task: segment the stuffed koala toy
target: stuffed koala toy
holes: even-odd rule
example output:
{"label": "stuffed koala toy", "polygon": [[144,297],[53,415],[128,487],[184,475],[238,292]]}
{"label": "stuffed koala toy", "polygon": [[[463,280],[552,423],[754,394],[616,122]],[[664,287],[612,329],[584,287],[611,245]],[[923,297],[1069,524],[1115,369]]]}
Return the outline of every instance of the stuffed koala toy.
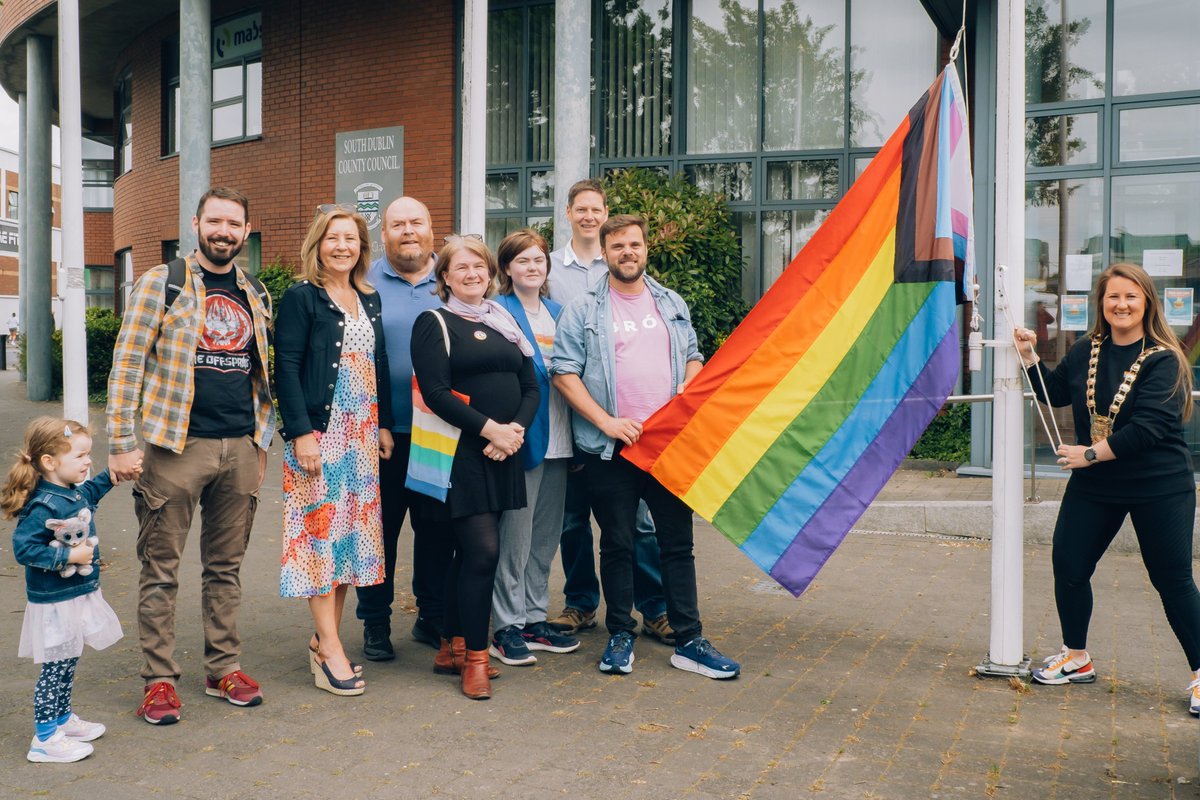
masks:
{"label": "stuffed koala toy", "polygon": [[[95,548],[98,544],[98,536],[89,536],[92,513],[89,508],[83,508],[73,517],[65,519],[48,519],[45,526],[54,533],[54,540],[49,543],[52,547],[58,548],[67,547],[74,547],[85,541]],[[68,564],[60,571],[60,575],[65,578],[77,573],[82,576],[90,575],[94,569],[90,563],[82,565]]]}

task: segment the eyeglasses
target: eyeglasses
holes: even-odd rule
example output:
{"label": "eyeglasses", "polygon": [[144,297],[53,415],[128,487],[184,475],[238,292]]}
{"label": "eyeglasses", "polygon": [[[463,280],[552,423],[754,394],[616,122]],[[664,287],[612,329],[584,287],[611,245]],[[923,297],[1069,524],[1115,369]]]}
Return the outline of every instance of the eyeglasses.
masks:
{"label": "eyeglasses", "polygon": [[317,206],[317,212],[320,214],[330,214],[336,211],[341,211],[349,213],[357,213],[358,208],[356,203],[334,203],[330,204],[322,204]]}
{"label": "eyeglasses", "polygon": [[446,244],[464,240],[473,240],[483,242],[485,238],[481,235],[476,233],[469,233],[467,234],[453,234],[443,237],[443,242]]}

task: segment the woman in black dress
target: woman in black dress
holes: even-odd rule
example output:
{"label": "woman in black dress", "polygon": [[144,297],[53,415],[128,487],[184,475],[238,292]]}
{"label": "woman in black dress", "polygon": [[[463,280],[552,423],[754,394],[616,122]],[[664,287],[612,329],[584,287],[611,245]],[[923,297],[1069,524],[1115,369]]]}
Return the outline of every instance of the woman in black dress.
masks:
{"label": "woman in black dress", "polygon": [[453,462],[450,487],[444,504],[430,503],[430,516],[447,520],[455,542],[455,555],[446,578],[444,636],[434,669],[461,671],[463,693],[474,699],[490,698],[488,642],[489,618],[499,542],[498,523],[500,512],[526,505],[524,472],[517,454],[538,408],[539,392],[531,358],[534,350],[511,315],[492,299],[497,261],[481,239],[452,236],[439,254],[435,271],[437,290],[446,306],[420,315],[414,325],[411,350],[414,371],[424,402],[435,414],[462,431]]}
{"label": "woman in black dress", "polygon": [[1078,340],[1053,372],[1037,361],[1035,332],[1019,329],[1014,334],[1026,369],[1042,373],[1030,375],[1039,398],[1053,406],[1071,406],[1077,443],[1058,447],[1059,467],[1072,471],[1060,508],[1053,539],[1054,592],[1063,636],[1063,649],[1032,674],[1042,684],[1092,683],[1097,675],[1085,646],[1092,607],[1090,576],[1127,516],[1131,517],[1147,571],[1192,670],[1189,698],[1190,713],[1200,714],[1200,596],[1192,576],[1192,544],[1196,497],[1192,460],[1182,426],[1192,412],[1192,369],[1175,334],[1168,325],[1153,281],[1141,267],[1117,263],[1099,275],[1094,303],[1099,312],[1089,336]]}

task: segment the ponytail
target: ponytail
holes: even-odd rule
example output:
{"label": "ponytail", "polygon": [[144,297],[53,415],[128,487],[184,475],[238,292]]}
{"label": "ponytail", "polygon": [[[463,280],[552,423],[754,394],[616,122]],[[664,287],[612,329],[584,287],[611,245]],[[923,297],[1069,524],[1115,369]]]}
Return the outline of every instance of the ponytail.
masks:
{"label": "ponytail", "polygon": [[26,451],[20,450],[16,461],[9,470],[7,478],[3,488],[0,492],[0,507],[3,511],[6,519],[10,519],[16,516],[24,506],[29,495],[36,486],[39,478],[39,474],[33,465],[30,456]]}

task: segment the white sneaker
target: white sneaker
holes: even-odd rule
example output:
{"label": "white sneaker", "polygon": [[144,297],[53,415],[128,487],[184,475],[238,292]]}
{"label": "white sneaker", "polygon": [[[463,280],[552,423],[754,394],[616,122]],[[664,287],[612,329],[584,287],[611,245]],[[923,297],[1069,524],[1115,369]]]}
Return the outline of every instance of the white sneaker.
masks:
{"label": "white sneaker", "polygon": [[58,727],[58,731],[62,732],[67,737],[80,742],[90,742],[101,737],[106,731],[106,727],[100,723],[87,722],[79,718],[76,714],[72,713],[66,723]]}
{"label": "white sneaker", "polygon": [[68,763],[82,760],[93,753],[93,746],[87,743],[68,738],[61,729],[44,742],[34,736],[27,756],[27,761],[39,763]]}

